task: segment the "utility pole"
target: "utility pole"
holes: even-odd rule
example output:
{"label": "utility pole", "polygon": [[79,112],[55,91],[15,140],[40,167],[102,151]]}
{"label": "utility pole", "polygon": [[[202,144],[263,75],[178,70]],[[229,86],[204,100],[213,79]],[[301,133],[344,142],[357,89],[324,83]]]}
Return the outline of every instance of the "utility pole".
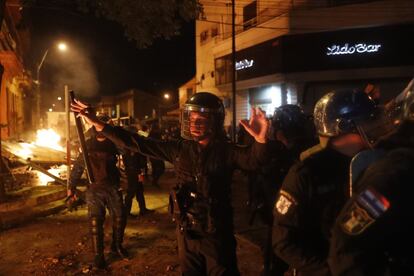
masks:
{"label": "utility pole", "polygon": [[[1,114],[0,116],[0,203],[4,201],[6,196],[5,191],[3,173],[3,161],[1,149],[2,149],[1,140],[1,133],[2,129],[1,120]],[[0,24],[2,24],[3,23],[4,15],[6,0],[0,0]],[[3,73],[4,69],[3,65],[0,62],[0,88],[1,88],[2,78]],[[2,107],[1,102],[1,90],[0,91],[0,107]]]}
{"label": "utility pole", "polygon": [[[3,176],[5,169],[5,167],[3,171],[3,160],[2,153],[1,148],[2,150],[1,136],[2,132],[2,128],[1,119],[0,121],[0,203],[4,201],[5,201],[6,195],[5,188],[4,183],[5,185],[5,180]],[[0,86],[1,88],[2,77],[4,69],[4,68],[1,63],[0,66]],[[0,108],[1,106],[1,91],[0,89]],[[0,117],[1,118],[1,114]]]}
{"label": "utility pole", "polygon": [[235,38],[236,40],[235,25],[235,0],[232,0],[232,111],[233,115],[232,124],[232,138],[233,142],[236,142],[236,43]]}
{"label": "utility pole", "polygon": [[68,88],[68,84],[64,86],[65,98],[65,103],[66,123],[66,141],[67,161],[67,189],[69,189],[70,180],[71,164],[71,155],[70,136],[70,97]]}
{"label": "utility pole", "polygon": [[40,62],[38,65],[36,73],[37,80],[36,99],[36,118],[38,121],[37,127],[43,127],[43,125],[40,125],[41,119],[41,107],[40,109],[41,101],[41,93],[40,84],[41,86],[40,79],[40,71],[45,60],[48,54],[49,50],[48,48],[44,53]]}

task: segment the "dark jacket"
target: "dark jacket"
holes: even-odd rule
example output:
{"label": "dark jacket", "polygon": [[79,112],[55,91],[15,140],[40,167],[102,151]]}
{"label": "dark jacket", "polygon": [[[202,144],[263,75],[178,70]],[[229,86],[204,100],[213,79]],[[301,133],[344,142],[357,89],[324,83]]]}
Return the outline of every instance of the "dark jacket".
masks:
{"label": "dark jacket", "polygon": [[209,228],[208,232],[233,231],[233,214],[231,205],[230,192],[232,174],[234,168],[241,168],[247,170],[253,170],[257,168],[266,161],[266,144],[255,143],[249,147],[243,147],[231,144],[225,141],[220,140],[212,141],[206,148],[202,148],[197,142],[185,140],[161,141],[130,134],[120,129],[106,125],[102,133],[111,140],[120,148],[139,152],[145,155],[171,162],[174,166],[177,178],[177,188],[185,191],[191,196],[192,206],[187,206],[187,211],[194,215],[208,220]]}
{"label": "dark jacket", "polygon": [[146,166],[147,158],[143,155],[139,153],[130,151],[125,152],[127,153],[122,154],[122,159],[125,167],[125,171],[127,175],[131,174],[135,174],[137,175],[142,172],[141,171],[145,169]]}
{"label": "dark jacket", "polygon": [[329,263],[334,274],[335,275],[414,275],[414,269],[413,265],[414,257],[413,248],[414,244],[413,233],[413,202],[414,188],[413,183],[414,161],[414,148],[396,148],[391,151],[388,147],[389,151],[382,159],[369,166],[357,183],[357,190],[353,197],[347,202],[337,219],[333,232]]}
{"label": "dark jacket", "polygon": [[[88,150],[90,161],[95,182],[91,184],[93,188],[104,185],[115,186],[119,186],[120,180],[120,174],[117,165],[117,149],[114,144],[108,139],[101,142],[97,141],[95,137],[92,137],[86,140],[86,146]],[[70,188],[75,189],[85,169],[83,155],[80,153],[72,168],[70,182]]]}
{"label": "dark jacket", "polygon": [[326,261],[329,247],[330,230],[339,211],[346,199],[346,190],[348,183],[350,158],[328,148],[312,155],[303,161],[292,166],[285,179],[275,205],[275,224],[274,247],[277,254],[293,268],[297,269],[299,275],[331,275]]}

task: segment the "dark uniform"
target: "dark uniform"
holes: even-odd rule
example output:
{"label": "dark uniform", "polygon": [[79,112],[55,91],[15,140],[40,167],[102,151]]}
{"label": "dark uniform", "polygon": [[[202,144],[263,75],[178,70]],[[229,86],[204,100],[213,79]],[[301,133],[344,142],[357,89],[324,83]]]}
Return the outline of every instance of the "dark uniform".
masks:
{"label": "dark uniform", "polygon": [[125,171],[127,178],[127,185],[128,183],[127,192],[125,198],[125,205],[126,215],[130,214],[132,205],[133,198],[136,197],[140,210],[140,214],[145,214],[148,210],[146,206],[144,195],[144,188],[142,180],[139,179],[139,176],[144,173],[146,165],[147,158],[141,154],[136,152],[132,152],[128,151],[128,152],[122,155],[123,162],[125,167]]}
{"label": "dark uniform", "polygon": [[[248,198],[246,202],[247,206],[252,206],[253,199],[257,190],[256,188],[255,190],[255,185],[257,173],[256,171],[247,171],[243,172],[247,177]],[[253,137],[247,132],[241,124],[239,126],[239,130],[237,134],[237,143],[238,145],[249,146],[255,141]]]}
{"label": "dark uniform", "polygon": [[[86,194],[86,200],[88,207],[88,214],[96,263],[104,263],[103,258],[103,241],[104,237],[103,232],[103,224],[107,207],[113,220],[113,235],[112,250],[116,251],[123,250],[121,245],[123,240],[124,230],[125,226],[124,219],[122,195],[119,190],[120,174],[117,165],[117,149],[114,144],[109,140],[99,141],[94,136],[86,141],[86,146],[88,150],[91,165],[95,182],[89,185]],[[70,189],[74,191],[81,177],[85,168],[82,155],[80,155],[74,164],[71,175]]]}
{"label": "dark uniform", "polygon": [[[319,100],[315,106],[314,113],[314,124],[322,143],[310,149],[300,157],[303,161],[296,164],[291,168],[282,185],[275,207],[275,225],[274,246],[276,253],[301,275],[331,275],[327,262],[332,227],[339,212],[348,197],[349,177],[349,168],[352,156],[368,146],[368,137],[372,137],[367,130],[377,119],[380,114],[375,103],[364,92],[353,90],[340,90],[328,93]],[[340,153],[340,151],[347,152],[347,155]]]}
{"label": "dark uniform", "polygon": [[289,148],[283,144],[275,140],[268,141],[268,147],[269,161],[258,170],[256,174],[256,180],[254,188],[255,193],[253,198],[254,216],[260,215],[261,221],[269,227],[267,241],[262,247],[264,263],[264,275],[282,275],[287,269],[287,264],[278,257],[274,255],[272,245],[273,228],[274,222],[273,209],[277,195],[282,185],[282,183],[290,168],[299,158],[300,152],[312,145],[311,140],[307,141],[304,139],[293,141]]}
{"label": "dark uniform", "polygon": [[[413,249],[414,245],[413,232],[412,197],[414,190],[412,178],[414,167],[414,78],[400,95],[396,97],[388,107],[388,116],[383,119],[384,129],[388,130],[390,120],[394,125],[390,134],[377,145],[380,151],[384,152],[381,159],[374,158],[372,162],[366,162],[365,167],[369,165],[360,178],[356,179],[355,192],[352,197],[345,205],[336,221],[332,234],[332,239],[329,263],[334,275],[414,275],[414,256]],[[363,158],[369,161],[371,158]]]}
{"label": "dark uniform", "polygon": [[[413,249],[414,245],[412,221],[414,218],[412,213],[414,188],[412,184],[412,176],[414,169],[414,145],[413,141],[407,144],[414,131],[410,130],[406,135],[401,135],[406,145],[400,143],[394,144],[393,150],[389,148],[389,143],[385,147],[388,151],[383,158],[369,166],[357,183],[355,195],[348,201],[338,217],[333,232],[329,263],[334,275],[414,275],[414,254]],[[408,127],[414,128],[414,124]]]}
{"label": "dark uniform", "polygon": [[330,275],[326,260],[329,249],[330,230],[336,216],[346,199],[346,190],[349,178],[348,170],[350,162],[350,158],[331,149],[327,148],[312,155],[303,161],[296,164],[291,168],[283,183],[279,196],[275,205],[274,249],[279,256],[297,270],[298,275]]}
{"label": "dark uniform", "polygon": [[188,140],[166,141],[157,141],[141,137],[137,135],[132,136],[121,129],[105,126],[102,133],[120,147],[135,151],[173,163],[177,177],[177,185],[172,194],[174,214],[176,214],[178,247],[181,268],[184,275],[238,275],[236,255],[236,241],[233,234],[233,213],[231,205],[230,192],[232,174],[234,168],[251,169],[256,169],[260,163],[265,161],[266,144],[255,143],[249,148],[236,146],[228,143],[223,140],[212,140],[204,149],[195,141]]}

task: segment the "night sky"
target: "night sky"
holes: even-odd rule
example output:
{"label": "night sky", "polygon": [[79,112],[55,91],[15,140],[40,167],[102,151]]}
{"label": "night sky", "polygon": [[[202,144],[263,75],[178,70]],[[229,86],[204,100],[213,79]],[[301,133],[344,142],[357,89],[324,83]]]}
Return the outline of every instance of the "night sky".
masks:
{"label": "night sky", "polygon": [[[112,95],[121,93],[131,88],[137,88],[155,94],[176,90],[182,84],[191,79],[195,72],[194,21],[186,24],[182,30],[182,34],[170,40],[158,40],[150,47],[146,49],[138,49],[133,41],[129,41],[124,35],[122,27],[112,22],[66,9],[46,8],[33,8],[29,10],[31,25],[31,46],[28,63],[32,65],[34,78],[36,77],[36,70],[34,64],[38,63],[46,49],[50,49],[40,72],[41,87],[49,95],[51,99],[63,93],[63,85],[67,84],[79,94],[85,97],[95,97],[103,95]],[[54,46],[61,40],[67,42],[69,49],[66,53],[59,53]]]}

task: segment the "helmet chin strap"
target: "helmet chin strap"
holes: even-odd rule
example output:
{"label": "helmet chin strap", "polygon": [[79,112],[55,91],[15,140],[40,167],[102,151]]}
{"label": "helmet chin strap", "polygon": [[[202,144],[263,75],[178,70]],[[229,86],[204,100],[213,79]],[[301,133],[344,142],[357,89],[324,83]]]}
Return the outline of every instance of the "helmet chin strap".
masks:
{"label": "helmet chin strap", "polygon": [[373,149],[374,147],[373,148],[373,143],[371,142],[364,129],[358,125],[356,125],[357,131],[362,138],[366,145],[368,149]]}

